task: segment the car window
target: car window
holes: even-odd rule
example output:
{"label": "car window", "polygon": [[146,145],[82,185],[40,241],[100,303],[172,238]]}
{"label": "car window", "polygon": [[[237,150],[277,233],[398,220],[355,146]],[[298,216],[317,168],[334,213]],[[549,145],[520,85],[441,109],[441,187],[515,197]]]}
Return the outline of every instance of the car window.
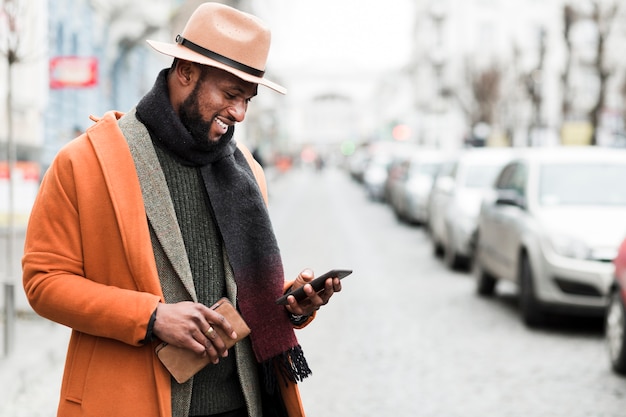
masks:
{"label": "car window", "polygon": [[626,190],[623,186],[623,180],[626,176],[626,165],[595,163],[591,164],[545,164],[540,167],[539,176],[539,202],[543,205],[626,205]]}
{"label": "car window", "polygon": [[496,181],[495,187],[500,190],[514,190],[522,196],[526,196],[526,186],[527,166],[522,162],[512,162],[505,167],[501,172]]}
{"label": "car window", "polygon": [[501,167],[500,165],[473,165],[467,166],[465,178],[462,182],[464,186],[471,188],[484,188],[492,186],[497,175]]}
{"label": "car window", "polygon": [[515,169],[510,179],[510,183],[509,188],[518,192],[522,196],[526,197],[526,180],[528,168],[526,164],[520,163],[515,165]]}
{"label": "car window", "polygon": [[411,165],[411,175],[422,175],[430,177],[434,177],[437,173],[441,165],[442,164],[436,163],[419,163]]}
{"label": "car window", "polygon": [[499,174],[495,182],[495,189],[506,189],[510,188],[510,184],[511,178],[515,171],[516,163],[511,163],[503,168]]}
{"label": "car window", "polygon": [[448,161],[443,163],[437,173],[437,177],[443,177],[450,176],[452,171],[456,164],[452,161]]}

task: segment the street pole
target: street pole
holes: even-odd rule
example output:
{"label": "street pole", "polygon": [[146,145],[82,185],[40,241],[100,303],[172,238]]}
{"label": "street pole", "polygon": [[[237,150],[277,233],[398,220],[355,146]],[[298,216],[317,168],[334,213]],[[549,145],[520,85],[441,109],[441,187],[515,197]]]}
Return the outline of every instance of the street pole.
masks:
{"label": "street pole", "polygon": [[12,112],[12,71],[13,63],[15,62],[13,52],[9,49],[7,63],[7,99],[6,103],[7,111],[7,157],[9,181],[8,194],[7,238],[6,253],[6,273],[4,283],[4,317],[5,321],[4,330],[4,355],[9,356],[13,351],[15,340],[15,321],[16,317],[15,308],[15,289],[13,271],[13,265],[15,261],[14,249],[16,242],[15,217],[15,206],[14,202],[15,194],[15,177],[16,147],[14,141],[13,121]]}

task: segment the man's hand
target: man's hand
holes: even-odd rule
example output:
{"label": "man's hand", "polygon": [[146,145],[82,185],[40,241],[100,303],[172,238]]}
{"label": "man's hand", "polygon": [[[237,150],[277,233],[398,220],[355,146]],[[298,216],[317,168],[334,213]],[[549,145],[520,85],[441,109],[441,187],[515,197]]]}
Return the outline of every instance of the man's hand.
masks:
{"label": "man's hand", "polygon": [[226,334],[230,334],[234,340],[237,336],[229,322],[220,314],[202,304],[187,301],[173,304],[160,303],[157,308],[157,312],[153,332],[159,339],[175,346],[191,350],[200,355],[208,355],[212,363],[218,363],[220,358],[229,355],[224,342],[214,329],[216,327],[221,327]]}
{"label": "man's hand", "polygon": [[298,303],[294,296],[288,296],[286,309],[291,313],[295,315],[309,316],[315,311],[327,303],[334,293],[341,291],[341,282],[339,278],[328,278],[325,283],[324,289],[320,292],[316,293],[312,286],[308,283],[314,279],[313,271],[309,269],[304,269],[298,276],[292,286],[292,291],[302,287],[308,297]]}

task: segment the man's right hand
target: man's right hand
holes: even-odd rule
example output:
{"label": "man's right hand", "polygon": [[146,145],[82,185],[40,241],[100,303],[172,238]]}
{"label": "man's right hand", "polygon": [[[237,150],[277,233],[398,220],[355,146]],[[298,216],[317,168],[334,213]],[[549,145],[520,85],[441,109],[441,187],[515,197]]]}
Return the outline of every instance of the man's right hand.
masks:
{"label": "man's right hand", "polygon": [[154,335],[163,341],[175,346],[191,350],[200,355],[208,355],[212,363],[218,363],[220,358],[229,355],[224,342],[214,329],[216,327],[222,328],[226,334],[230,334],[233,339],[237,336],[231,325],[222,315],[202,304],[186,301],[173,304],[160,303],[157,308],[156,319],[153,330]]}

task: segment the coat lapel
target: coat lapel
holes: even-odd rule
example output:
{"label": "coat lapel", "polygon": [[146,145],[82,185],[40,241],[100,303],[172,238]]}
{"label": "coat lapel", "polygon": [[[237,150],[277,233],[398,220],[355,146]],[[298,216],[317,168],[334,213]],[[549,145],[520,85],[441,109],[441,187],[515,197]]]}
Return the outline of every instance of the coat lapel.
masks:
{"label": "coat lapel", "polygon": [[183,240],[165,178],[148,132],[144,125],[137,120],[133,109],[119,120],[119,125],[128,143],[132,157],[134,161],[138,176],[147,216],[156,236],[173,268],[192,300],[197,301],[191,270]]}
{"label": "coat lapel", "polygon": [[147,225],[146,216],[142,202],[139,183],[134,175],[133,162],[124,138],[117,128],[117,118],[122,114],[114,112],[109,112],[87,131],[87,135],[100,164],[108,189],[109,196],[112,203],[126,258],[134,277],[143,277],[143,279],[135,279],[138,290],[162,295],[161,287],[159,282]]}

